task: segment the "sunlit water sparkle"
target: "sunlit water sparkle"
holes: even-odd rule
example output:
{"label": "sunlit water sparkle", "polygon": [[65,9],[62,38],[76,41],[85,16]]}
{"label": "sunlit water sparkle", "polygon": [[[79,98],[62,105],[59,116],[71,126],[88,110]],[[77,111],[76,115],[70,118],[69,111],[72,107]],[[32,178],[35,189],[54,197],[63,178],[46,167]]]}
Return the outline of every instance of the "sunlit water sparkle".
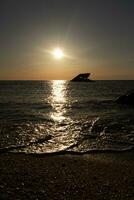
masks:
{"label": "sunlit water sparkle", "polygon": [[134,85],[134,81],[98,81],[91,83],[74,83],[67,81],[0,81],[0,152],[6,151],[32,153],[43,153],[66,152],[77,152],[81,153],[93,151],[122,151],[134,148],[134,108],[126,106],[117,105],[114,101],[117,97],[133,89]]}

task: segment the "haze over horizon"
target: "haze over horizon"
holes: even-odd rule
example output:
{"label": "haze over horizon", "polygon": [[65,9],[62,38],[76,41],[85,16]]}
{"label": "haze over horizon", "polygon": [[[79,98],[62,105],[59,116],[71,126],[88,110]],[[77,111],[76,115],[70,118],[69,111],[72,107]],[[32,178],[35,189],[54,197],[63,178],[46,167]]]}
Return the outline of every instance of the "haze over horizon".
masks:
{"label": "haze over horizon", "polygon": [[[92,1],[86,0],[73,0],[69,1],[65,0],[25,0],[21,1],[15,0],[1,0],[0,13],[0,25],[1,29],[0,36],[0,80],[40,80],[63,79],[71,79],[79,73],[91,72],[91,79],[117,80],[134,79],[134,55],[133,57],[134,47],[133,41],[134,35],[134,1],[130,0],[111,0],[108,1],[104,0],[96,0]],[[55,48],[61,48],[65,55],[62,59],[55,59],[52,54],[52,53]]]}

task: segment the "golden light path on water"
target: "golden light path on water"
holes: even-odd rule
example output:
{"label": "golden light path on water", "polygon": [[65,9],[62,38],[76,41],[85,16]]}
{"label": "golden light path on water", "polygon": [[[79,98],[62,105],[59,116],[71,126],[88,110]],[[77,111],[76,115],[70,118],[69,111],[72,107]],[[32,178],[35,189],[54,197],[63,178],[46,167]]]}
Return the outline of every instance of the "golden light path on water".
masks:
{"label": "golden light path on water", "polygon": [[66,119],[65,114],[66,112],[65,105],[67,101],[67,92],[66,88],[67,86],[67,82],[63,80],[56,80],[51,82],[51,92],[50,101],[52,108],[53,106],[54,112],[51,112],[50,115],[51,119],[52,119],[57,122],[61,122]]}
{"label": "golden light path on water", "polygon": [[[50,82],[49,81],[50,93],[48,97],[48,102],[51,106],[52,108],[49,114],[49,118],[53,121],[52,123],[44,124],[43,124],[39,127],[42,128],[43,132],[39,132],[37,128],[36,129],[36,134],[38,135],[39,139],[39,144],[38,142],[34,145],[28,146],[28,148],[24,150],[28,152],[44,153],[48,153],[64,151],[65,150],[74,144],[75,140],[75,133],[70,135],[70,130],[71,132],[70,126],[72,122],[71,118],[68,116],[66,116],[67,108],[66,110],[66,105],[68,102],[67,92],[67,88],[68,82],[63,80],[55,80]],[[35,140],[35,138],[32,139]]]}
{"label": "golden light path on water", "polygon": [[52,125],[48,128],[50,135],[52,135],[52,138],[46,143],[42,145],[44,146],[38,146],[37,149],[38,152],[45,152],[49,153],[53,152],[57,152],[65,150],[74,144],[75,138],[75,134],[71,134],[71,138],[70,135],[70,126],[72,122],[71,118],[68,116],[66,116],[67,111],[66,106],[67,102],[68,104],[67,89],[68,82],[63,80],[55,80],[50,82],[50,94],[48,98],[49,103],[51,104],[52,108],[51,112],[49,114],[50,119],[54,120],[53,121]]}

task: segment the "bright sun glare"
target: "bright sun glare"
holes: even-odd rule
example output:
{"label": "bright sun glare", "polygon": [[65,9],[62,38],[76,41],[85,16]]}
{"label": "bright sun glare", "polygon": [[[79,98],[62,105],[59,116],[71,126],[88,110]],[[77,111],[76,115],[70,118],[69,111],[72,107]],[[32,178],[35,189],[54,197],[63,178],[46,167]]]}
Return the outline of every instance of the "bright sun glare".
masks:
{"label": "bright sun glare", "polygon": [[55,50],[54,48],[53,54],[56,59],[62,59],[64,55],[63,52],[60,48],[56,48]]}

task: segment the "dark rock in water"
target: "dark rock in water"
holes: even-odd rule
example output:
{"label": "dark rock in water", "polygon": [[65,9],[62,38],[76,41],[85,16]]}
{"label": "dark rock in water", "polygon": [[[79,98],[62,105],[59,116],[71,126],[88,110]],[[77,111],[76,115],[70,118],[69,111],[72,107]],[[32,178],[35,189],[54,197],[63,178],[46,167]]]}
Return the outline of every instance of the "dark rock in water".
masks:
{"label": "dark rock in water", "polygon": [[134,92],[131,93],[126,95],[124,95],[120,96],[115,102],[120,104],[133,105],[134,107]]}
{"label": "dark rock in water", "polygon": [[90,82],[93,80],[87,78],[90,76],[90,73],[83,73],[85,74],[80,74],[75,77],[70,81],[75,82]]}

